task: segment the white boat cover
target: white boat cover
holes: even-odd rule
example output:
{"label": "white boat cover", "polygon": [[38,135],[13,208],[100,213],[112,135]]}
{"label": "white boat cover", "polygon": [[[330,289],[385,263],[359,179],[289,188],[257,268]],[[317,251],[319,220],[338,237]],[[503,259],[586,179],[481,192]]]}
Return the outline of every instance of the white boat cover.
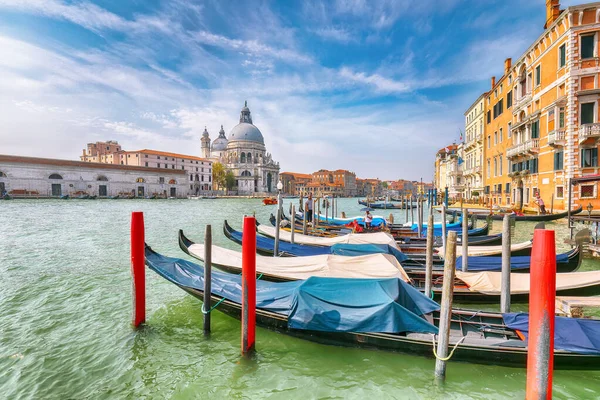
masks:
{"label": "white boat cover", "polygon": [[[489,295],[501,295],[501,272],[490,272],[490,271],[475,273],[456,271],[456,277],[466,283],[470,291],[483,293]],[[557,291],[600,285],[600,271],[587,271],[584,272],[560,273],[556,275],[556,287]],[[511,294],[525,294],[530,292],[530,274],[526,273],[511,273]]]}
{"label": "white boat cover", "polygon": [[[318,237],[296,233],[295,232],[294,240],[296,244],[301,244],[315,246],[332,246],[335,244],[386,244],[398,249],[396,242],[392,236],[384,232],[377,232],[375,233],[349,234],[332,237]],[[260,224],[257,228],[259,233],[274,238],[276,231],[275,227],[268,226]],[[291,231],[280,230],[279,235],[280,240],[287,242],[291,242]]]}
{"label": "white boat cover", "polygon": [[[502,248],[501,244],[496,246],[468,246],[468,256],[484,256],[497,255],[502,254]],[[525,241],[525,242],[513,244],[511,246],[511,251],[518,251],[526,249],[532,247],[532,241]],[[456,248],[456,253],[457,257],[462,256],[462,246],[458,245]],[[442,257],[445,253],[443,246],[436,249]]]}
{"label": "white boat cover", "polygon": [[[305,280],[312,276],[346,278],[389,278],[396,277],[410,283],[410,279],[400,264],[394,256],[387,254],[373,254],[362,256],[353,257],[333,255],[325,255],[298,257],[269,257],[256,255],[256,269],[258,273],[278,276],[294,280]],[[214,265],[222,265],[241,271],[242,265],[242,253],[237,251],[212,245],[212,261]],[[187,249],[191,254],[200,259],[204,259],[204,244],[193,244]]]}

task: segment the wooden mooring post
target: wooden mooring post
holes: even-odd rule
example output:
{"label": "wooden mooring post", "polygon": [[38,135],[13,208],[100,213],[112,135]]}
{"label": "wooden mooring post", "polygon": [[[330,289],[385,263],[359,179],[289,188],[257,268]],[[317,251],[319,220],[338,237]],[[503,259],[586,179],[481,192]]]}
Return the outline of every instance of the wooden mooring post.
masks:
{"label": "wooden mooring post", "polygon": [[244,356],[253,352],[255,348],[256,303],[256,218],[245,216],[243,223],[242,252],[242,321],[241,351]]}
{"label": "wooden mooring post", "polygon": [[145,322],[145,232],[143,212],[132,212],[131,221],[131,234],[130,238],[131,254],[131,264],[133,304],[132,323],[134,327],[138,327]]}
{"label": "wooden mooring post", "polygon": [[469,221],[468,214],[468,209],[463,209],[462,218],[462,235],[461,239],[462,259],[462,271],[467,273],[468,269],[468,233],[469,229],[468,225]]}
{"label": "wooden mooring post", "polygon": [[529,327],[527,361],[527,379],[526,400],[551,399],[552,395],[555,315],[556,280],[556,263],[555,230],[535,229],[534,233],[530,273],[529,320]]}
{"label": "wooden mooring post", "polygon": [[278,258],[279,254],[279,247],[281,218],[282,200],[281,193],[278,193],[277,200],[277,213],[276,217],[275,238],[273,256]]}
{"label": "wooden mooring post", "polygon": [[211,330],[211,295],[212,291],[211,287],[212,271],[212,236],[211,225],[207,225],[205,230],[204,251],[204,269],[203,302],[202,310],[203,312],[203,330],[205,334],[209,334]]}
{"label": "wooden mooring post", "polygon": [[426,254],[426,266],[425,289],[425,294],[427,297],[431,297],[432,289],[432,281],[433,259],[434,233],[434,221],[432,205],[430,203],[429,211],[427,231]]}
{"label": "wooden mooring post", "polygon": [[439,332],[436,356],[435,376],[440,379],[445,379],[446,371],[446,360],[448,353],[453,296],[453,291],[456,263],[456,248],[457,234],[454,230],[448,233],[447,244],[445,251],[445,258],[442,296],[439,325]]}
{"label": "wooden mooring post", "polygon": [[511,234],[510,215],[506,214],[503,219],[502,242],[502,252],[501,287],[501,302],[500,304],[502,313],[510,313],[511,298],[511,294],[510,290],[511,284]]}
{"label": "wooden mooring post", "polygon": [[296,218],[296,214],[295,205],[292,205],[291,218],[291,238],[290,240],[293,245],[295,242]]}

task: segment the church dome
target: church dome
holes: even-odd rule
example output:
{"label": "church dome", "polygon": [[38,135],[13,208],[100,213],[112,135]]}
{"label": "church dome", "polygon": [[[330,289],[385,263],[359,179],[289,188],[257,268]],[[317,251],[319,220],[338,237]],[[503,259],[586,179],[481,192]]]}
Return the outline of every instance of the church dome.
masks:
{"label": "church dome", "polygon": [[214,151],[222,151],[226,149],[228,142],[227,138],[225,136],[225,132],[222,125],[221,124],[221,129],[219,132],[219,136],[213,141],[211,150]]}
{"label": "church dome", "polygon": [[258,128],[252,124],[244,122],[237,125],[231,130],[229,138],[229,142],[238,141],[250,141],[257,142],[264,145],[264,139],[262,134]]}
{"label": "church dome", "polygon": [[240,117],[239,124],[234,127],[231,131],[229,137],[229,142],[242,141],[250,141],[259,143],[264,145],[264,139],[262,134],[257,127],[253,125],[251,116],[251,112],[247,106],[247,101],[241,111]]}

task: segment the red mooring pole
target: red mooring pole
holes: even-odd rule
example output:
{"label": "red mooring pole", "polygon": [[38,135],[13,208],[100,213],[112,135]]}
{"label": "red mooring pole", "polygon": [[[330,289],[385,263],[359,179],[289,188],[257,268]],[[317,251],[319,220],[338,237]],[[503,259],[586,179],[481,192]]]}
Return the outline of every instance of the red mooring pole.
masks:
{"label": "red mooring pole", "polygon": [[534,234],[530,273],[529,322],[526,400],[552,399],[553,360],[554,348],[555,308],[556,284],[556,259],[555,234],[554,230],[536,229]]}
{"label": "red mooring pole", "polygon": [[145,322],[145,256],[144,252],[145,246],[145,233],[143,212],[132,212],[131,225],[131,263],[133,306],[132,323],[135,328]]}
{"label": "red mooring pole", "polygon": [[241,347],[243,356],[254,351],[255,343],[256,303],[256,221],[254,217],[245,216],[243,223],[242,254],[242,340]]}

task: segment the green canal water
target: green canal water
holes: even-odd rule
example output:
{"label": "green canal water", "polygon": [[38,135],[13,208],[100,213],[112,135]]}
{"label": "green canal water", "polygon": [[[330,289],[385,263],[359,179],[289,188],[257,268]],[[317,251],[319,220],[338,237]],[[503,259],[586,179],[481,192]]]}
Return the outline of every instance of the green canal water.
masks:
{"label": "green canal water", "polygon": [[[131,286],[129,258],[129,214],[137,209],[145,212],[147,242],[162,254],[185,258],[177,244],[177,231],[181,228],[193,239],[202,241],[205,223],[213,224],[214,244],[239,248],[223,236],[221,229],[224,218],[239,229],[244,214],[254,212],[265,223],[274,206],[262,206],[260,200],[247,199],[226,200],[17,200],[0,202],[0,398],[21,399],[205,398],[300,399],[333,398],[410,399],[524,399],[526,370],[449,362],[446,384],[437,384],[433,378],[434,360],[408,355],[321,345],[289,337],[263,329],[257,331],[257,354],[249,360],[240,357],[240,322],[218,312],[213,313],[213,332],[209,338],[202,334],[201,303],[151,272],[147,273],[147,325],[138,331],[131,328]],[[556,371],[554,379],[554,394],[557,399],[600,399],[600,374],[596,372]],[[339,207],[350,215],[357,214],[360,207],[354,199],[342,199]],[[533,224],[518,224],[517,240],[531,237]],[[566,224],[553,225],[560,240],[566,236]],[[586,260],[584,269],[598,269],[594,261]],[[395,221],[404,221],[404,212],[396,212]]]}

